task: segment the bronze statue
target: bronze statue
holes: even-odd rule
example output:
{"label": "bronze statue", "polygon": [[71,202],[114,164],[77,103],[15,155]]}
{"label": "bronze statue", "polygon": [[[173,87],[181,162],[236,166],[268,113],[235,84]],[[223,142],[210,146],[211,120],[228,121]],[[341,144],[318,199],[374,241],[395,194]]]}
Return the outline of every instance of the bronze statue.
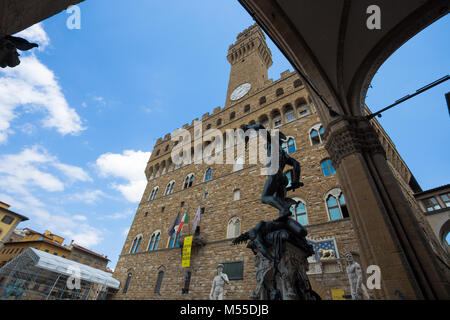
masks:
{"label": "bronze statue", "polygon": [[[307,257],[315,253],[313,248],[306,240],[307,231],[302,225],[293,219],[288,218],[292,215],[290,208],[298,202],[286,196],[286,191],[294,190],[304,185],[300,181],[300,174],[301,170],[299,162],[292,158],[288,154],[282,147],[282,143],[287,140],[285,135],[279,132],[279,141],[273,145],[271,139],[270,133],[266,130],[267,150],[267,155],[270,161],[267,165],[268,168],[278,159],[278,168],[269,174],[263,189],[261,201],[279,210],[279,216],[276,220],[268,222],[260,221],[255,227],[244,233],[232,241],[234,245],[249,241],[247,247],[251,249],[255,255],[255,264],[257,268],[257,289],[252,294],[252,298],[276,300],[285,299],[317,300],[321,298],[311,289],[306,273],[308,266]],[[285,165],[293,166],[293,172],[291,185],[288,189],[288,180],[284,173]],[[244,132],[252,129],[258,131],[267,129],[258,123],[253,125],[247,125],[241,126]],[[274,147],[278,148],[277,152],[273,152]],[[246,136],[246,144],[249,136]]]}
{"label": "bronze statue", "polygon": [[[288,155],[288,154],[282,147],[282,143],[286,142],[287,138],[283,133],[279,132],[278,155],[278,170],[273,174],[269,174],[264,186],[261,199],[263,203],[268,204],[278,209],[280,213],[280,217],[276,220],[280,221],[285,219],[292,215],[290,208],[291,206],[296,204],[296,201],[290,198],[286,198],[286,192],[303,186],[303,184],[300,180],[301,167],[299,162]],[[277,154],[272,152],[272,146],[271,137],[269,131],[266,131],[267,149],[267,155],[270,160],[267,165],[269,168],[273,162],[273,158]],[[293,167],[293,172],[291,186],[287,188],[289,182],[284,173],[285,165],[289,165]],[[241,126],[244,132],[252,129],[258,131],[267,129],[262,125],[258,123],[252,125],[247,125]]]}
{"label": "bronze statue", "polygon": [[19,56],[20,56],[17,50],[26,51],[38,46],[37,44],[31,43],[24,39],[19,37],[10,36],[6,36],[0,39],[0,67],[2,68],[11,67],[15,67],[20,64]]}

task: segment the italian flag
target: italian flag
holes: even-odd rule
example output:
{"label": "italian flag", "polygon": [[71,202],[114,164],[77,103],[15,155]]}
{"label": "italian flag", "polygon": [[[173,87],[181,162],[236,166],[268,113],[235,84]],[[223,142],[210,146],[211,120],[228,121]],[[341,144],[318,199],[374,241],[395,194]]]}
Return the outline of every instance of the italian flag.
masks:
{"label": "italian flag", "polygon": [[178,228],[177,233],[178,235],[181,232],[183,225],[189,221],[188,210],[187,210],[183,216],[181,220],[180,224]]}

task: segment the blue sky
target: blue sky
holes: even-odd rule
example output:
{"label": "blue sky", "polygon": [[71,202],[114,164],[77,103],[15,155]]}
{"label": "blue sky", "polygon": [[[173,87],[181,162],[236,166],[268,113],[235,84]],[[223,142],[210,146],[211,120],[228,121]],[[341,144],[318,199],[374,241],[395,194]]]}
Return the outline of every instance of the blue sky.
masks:
{"label": "blue sky", "polygon": [[[254,22],[236,1],[132,1],[124,8],[124,2],[98,0],[81,3],[81,30],[70,30],[65,26],[69,14],[63,12],[26,31],[25,36],[41,45],[39,50],[22,54],[22,64],[17,68],[0,70],[0,200],[10,204],[12,210],[30,217],[30,221],[20,224],[42,231],[48,229],[65,237],[68,244],[71,239],[109,257],[114,268],[145,185],[144,168],[156,139],[224,104],[230,67],[226,59],[227,47],[234,42],[236,35]],[[443,94],[450,91],[450,84],[445,84],[386,113],[381,121],[421,185],[425,189],[448,183],[449,179],[447,142],[449,117]],[[449,48],[448,41],[444,41],[450,29],[450,21],[447,16],[406,44],[387,61],[375,76],[367,101],[372,110],[378,110],[406,94],[448,73],[450,69],[450,61],[445,55]],[[280,73],[292,68],[269,39],[268,44],[272,51],[274,64],[269,71],[269,78],[278,79]]]}

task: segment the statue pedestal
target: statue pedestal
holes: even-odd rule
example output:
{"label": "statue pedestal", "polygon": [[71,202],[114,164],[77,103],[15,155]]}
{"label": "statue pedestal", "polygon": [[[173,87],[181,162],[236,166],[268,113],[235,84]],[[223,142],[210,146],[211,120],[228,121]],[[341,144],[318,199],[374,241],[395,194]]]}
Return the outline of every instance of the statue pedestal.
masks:
{"label": "statue pedestal", "polygon": [[[307,243],[305,237],[295,237],[295,242],[289,231],[285,230],[280,230],[272,232],[266,233],[263,239],[265,244],[273,242],[261,251],[261,247],[250,244],[250,247],[253,251],[255,255],[255,265],[257,269],[256,277],[257,287],[251,294],[250,298],[257,300],[320,300],[320,298],[312,289],[307,274],[309,266],[307,258],[312,255],[313,251],[312,247]],[[289,235],[285,237],[279,237],[279,232]],[[279,241],[272,241],[275,237]],[[274,257],[273,261],[267,257]]]}

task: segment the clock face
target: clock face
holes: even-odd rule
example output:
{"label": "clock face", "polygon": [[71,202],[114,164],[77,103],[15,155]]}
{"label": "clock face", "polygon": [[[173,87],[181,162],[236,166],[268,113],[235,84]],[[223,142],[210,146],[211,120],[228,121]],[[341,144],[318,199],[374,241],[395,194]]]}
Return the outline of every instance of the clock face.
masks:
{"label": "clock face", "polygon": [[232,93],[230,97],[231,100],[233,101],[237,100],[241,98],[247,94],[251,88],[251,84],[249,83],[246,83],[239,85]]}

